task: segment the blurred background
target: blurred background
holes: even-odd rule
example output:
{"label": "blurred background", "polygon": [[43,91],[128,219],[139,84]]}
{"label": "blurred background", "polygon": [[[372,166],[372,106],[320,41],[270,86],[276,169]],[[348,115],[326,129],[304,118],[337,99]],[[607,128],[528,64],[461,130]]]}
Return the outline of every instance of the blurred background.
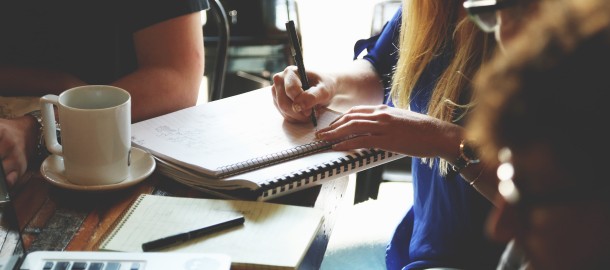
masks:
{"label": "blurred background", "polygon": [[[369,37],[374,29],[380,29],[386,17],[393,15],[399,1],[364,0],[235,0],[220,0],[227,14],[230,33],[226,71],[223,90],[223,97],[229,96],[269,85],[273,74],[282,70],[293,61],[289,51],[289,43],[285,25],[288,20],[294,20],[301,39],[305,64],[307,69],[332,69],[352,61],[354,43],[359,39]],[[202,87],[200,102],[206,102],[209,98],[206,89],[210,90],[214,71],[214,67],[217,51],[219,30],[217,21],[208,14],[205,18],[204,32],[206,49],[206,82]]]}

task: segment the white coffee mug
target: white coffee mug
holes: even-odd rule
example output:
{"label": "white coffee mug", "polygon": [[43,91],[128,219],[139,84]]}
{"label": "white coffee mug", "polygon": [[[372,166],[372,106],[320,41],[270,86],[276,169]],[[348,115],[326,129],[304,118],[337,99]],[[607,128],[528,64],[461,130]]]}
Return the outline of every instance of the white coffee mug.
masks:
{"label": "white coffee mug", "polygon": [[[66,179],[76,185],[107,185],[121,182],[127,178],[129,170],[131,143],[131,98],[128,92],[120,88],[107,85],[87,85],[69,89],[58,95],[46,95],[40,99],[44,130],[44,137],[47,148],[51,154],[58,155],[63,158]],[[55,124],[55,114],[53,106],[57,106],[59,123],[61,130],[61,145],[58,141]]]}

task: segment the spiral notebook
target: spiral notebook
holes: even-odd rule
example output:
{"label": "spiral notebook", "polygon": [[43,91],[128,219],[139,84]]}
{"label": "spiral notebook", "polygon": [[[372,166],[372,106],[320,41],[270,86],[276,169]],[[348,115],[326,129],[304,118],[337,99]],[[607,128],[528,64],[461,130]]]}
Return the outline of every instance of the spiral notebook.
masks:
{"label": "spiral notebook", "polygon": [[[132,144],[152,153],[158,161],[157,166],[159,171],[173,179],[198,189],[228,198],[265,200],[319,184],[324,181],[351,174],[403,157],[403,155],[376,149],[362,149],[351,151],[335,151],[330,148],[335,142],[319,141],[315,139],[315,129],[310,122],[297,124],[286,121],[274,106],[270,88],[269,87],[188,108],[137,123],[132,124]],[[317,108],[318,128],[327,126],[342,114],[327,108]]]}

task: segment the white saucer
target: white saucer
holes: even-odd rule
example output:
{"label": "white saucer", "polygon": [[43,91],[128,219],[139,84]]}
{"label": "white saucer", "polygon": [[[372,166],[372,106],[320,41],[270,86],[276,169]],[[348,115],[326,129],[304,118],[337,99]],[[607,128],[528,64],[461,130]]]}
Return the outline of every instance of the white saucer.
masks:
{"label": "white saucer", "polygon": [[52,184],[59,187],[68,189],[86,191],[102,191],[120,189],[134,185],[145,179],[155,170],[156,164],[152,155],[144,150],[138,148],[132,147],[131,152],[131,164],[129,167],[129,173],[127,179],[115,184],[90,186],[80,185],[73,184],[66,179],[64,174],[65,170],[63,162],[63,157],[55,155],[51,155],[44,160],[41,166],[40,170],[43,177]]}

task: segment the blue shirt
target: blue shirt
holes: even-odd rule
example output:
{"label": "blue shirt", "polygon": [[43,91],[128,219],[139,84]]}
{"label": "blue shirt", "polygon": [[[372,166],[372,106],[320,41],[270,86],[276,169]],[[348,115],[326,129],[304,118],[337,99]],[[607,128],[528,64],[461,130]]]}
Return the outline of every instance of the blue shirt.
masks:
{"label": "blue shirt", "polygon": [[[505,245],[495,244],[486,238],[484,232],[484,223],[492,204],[476,191],[458,173],[451,173],[445,177],[441,176],[438,159],[434,160],[432,168],[427,164],[423,164],[420,158],[412,158],[412,169],[414,196],[413,205],[397,227],[387,249],[386,256],[387,269],[415,269],[435,267],[448,267],[466,269],[495,269]],[[389,80],[396,65],[399,30],[401,22],[401,12],[400,9],[387,24],[379,35],[357,42],[355,46],[355,58],[363,49],[367,49],[367,53],[363,58],[371,62],[378,73],[384,79],[386,103],[392,105],[388,95],[390,88]],[[448,65],[453,52],[448,50],[442,53],[431,62],[418,80],[411,95],[410,110],[420,113],[426,113],[428,104],[437,80]]]}

